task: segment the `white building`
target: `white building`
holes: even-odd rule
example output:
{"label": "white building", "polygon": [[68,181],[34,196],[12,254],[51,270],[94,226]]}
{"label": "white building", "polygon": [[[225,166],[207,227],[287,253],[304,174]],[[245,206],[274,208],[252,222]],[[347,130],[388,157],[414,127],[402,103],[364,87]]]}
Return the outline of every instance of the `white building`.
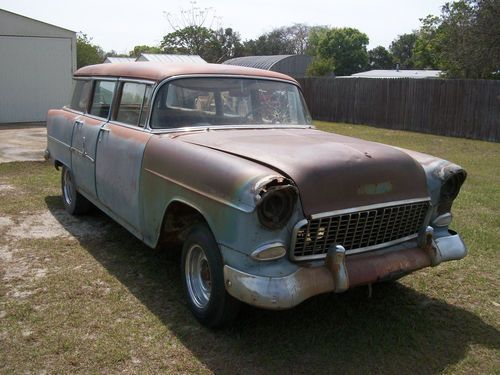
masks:
{"label": "white building", "polygon": [[130,62],[134,62],[137,60],[133,57],[106,57],[106,59],[102,62],[105,63],[119,63]]}
{"label": "white building", "polygon": [[0,123],[32,122],[45,121],[48,108],[59,108],[68,103],[71,94],[72,84],[72,75],[76,67],[76,36],[75,32],[20,15],[0,9]]}
{"label": "white building", "polygon": [[204,59],[198,55],[189,55],[167,54],[153,54],[143,53],[135,60],[138,61],[163,62],[172,63],[207,63]]}
{"label": "white building", "polygon": [[440,78],[441,70],[400,70],[372,70],[364,72],[353,74],[349,77],[364,78],[417,78]]}

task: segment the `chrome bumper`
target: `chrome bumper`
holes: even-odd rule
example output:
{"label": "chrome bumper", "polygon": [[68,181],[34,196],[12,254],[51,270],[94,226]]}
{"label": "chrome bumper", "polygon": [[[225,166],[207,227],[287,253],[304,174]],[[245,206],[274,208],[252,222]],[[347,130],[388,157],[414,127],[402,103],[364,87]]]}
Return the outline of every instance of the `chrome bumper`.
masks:
{"label": "chrome bumper", "polygon": [[467,250],[460,236],[453,231],[450,235],[433,240],[423,248],[413,248],[391,251],[383,250],[345,256],[345,251],[341,246],[331,247],[323,264],[303,266],[293,273],[285,276],[275,277],[256,276],[239,270],[227,265],[224,266],[224,277],[228,293],[237,299],[257,307],[276,310],[292,308],[312,296],[328,292],[342,292],[354,286],[369,284],[386,280],[395,279],[420,269],[447,261],[461,259],[467,254]]}

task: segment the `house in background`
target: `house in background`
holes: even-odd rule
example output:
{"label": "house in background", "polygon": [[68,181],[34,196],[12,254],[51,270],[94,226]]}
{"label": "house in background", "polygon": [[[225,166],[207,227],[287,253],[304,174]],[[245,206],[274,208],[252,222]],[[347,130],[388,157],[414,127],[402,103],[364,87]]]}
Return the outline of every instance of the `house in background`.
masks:
{"label": "house in background", "polygon": [[166,54],[155,54],[143,53],[134,61],[144,61],[157,62],[180,63],[207,63],[203,58],[198,55],[188,55]]}
{"label": "house in background", "polygon": [[70,97],[72,88],[72,75],[76,67],[76,33],[72,31],[4,10],[0,8],[0,123],[6,123],[39,122],[45,121],[48,109],[61,107],[67,103]]}
{"label": "house in background", "polygon": [[106,59],[102,62],[105,63],[116,63],[133,62],[137,60],[133,57],[106,57]]}
{"label": "house in background", "polygon": [[348,77],[363,78],[413,78],[417,79],[430,78],[439,78],[442,72],[441,70],[404,70],[396,69],[394,70],[372,70],[364,72],[353,74]]}
{"label": "house in background", "polygon": [[267,56],[249,56],[233,58],[226,61],[222,64],[243,66],[279,72],[296,78],[301,78],[306,76],[306,72],[308,67],[312,61],[312,57],[307,55],[269,55]]}

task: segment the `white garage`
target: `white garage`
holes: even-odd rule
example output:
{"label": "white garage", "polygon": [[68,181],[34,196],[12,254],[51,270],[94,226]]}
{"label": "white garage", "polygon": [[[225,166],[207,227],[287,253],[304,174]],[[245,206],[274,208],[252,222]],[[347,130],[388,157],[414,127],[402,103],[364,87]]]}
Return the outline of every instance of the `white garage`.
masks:
{"label": "white garage", "polygon": [[2,123],[40,122],[45,121],[48,108],[58,108],[66,104],[70,98],[72,85],[72,74],[76,68],[76,33],[72,31],[29,18],[0,9],[0,128]]}

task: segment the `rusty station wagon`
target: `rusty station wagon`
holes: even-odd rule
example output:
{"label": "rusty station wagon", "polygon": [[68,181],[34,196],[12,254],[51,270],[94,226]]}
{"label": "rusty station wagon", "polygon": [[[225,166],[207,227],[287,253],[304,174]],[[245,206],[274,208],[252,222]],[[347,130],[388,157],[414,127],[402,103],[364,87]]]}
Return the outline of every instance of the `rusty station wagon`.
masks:
{"label": "rusty station wagon", "polygon": [[48,137],[47,155],[57,168],[62,167],[62,196],[65,207],[71,214],[83,214],[92,205],[96,206],[149,246],[172,251],[180,248],[183,285],[190,308],[197,319],[207,326],[217,326],[228,322],[234,317],[241,302],[268,309],[288,309],[315,295],[327,292],[342,292],[352,287],[395,279],[420,269],[465,257],[467,250],[460,236],[448,228],[452,220],[451,207],[466,177],[464,169],[447,161],[412,151],[316,130],[313,126],[298,83],[290,77],[270,71],[215,64],[182,65],[134,62],[88,66],[75,72],[75,86],[71,103],[62,109],[49,111],[47,123]]}

